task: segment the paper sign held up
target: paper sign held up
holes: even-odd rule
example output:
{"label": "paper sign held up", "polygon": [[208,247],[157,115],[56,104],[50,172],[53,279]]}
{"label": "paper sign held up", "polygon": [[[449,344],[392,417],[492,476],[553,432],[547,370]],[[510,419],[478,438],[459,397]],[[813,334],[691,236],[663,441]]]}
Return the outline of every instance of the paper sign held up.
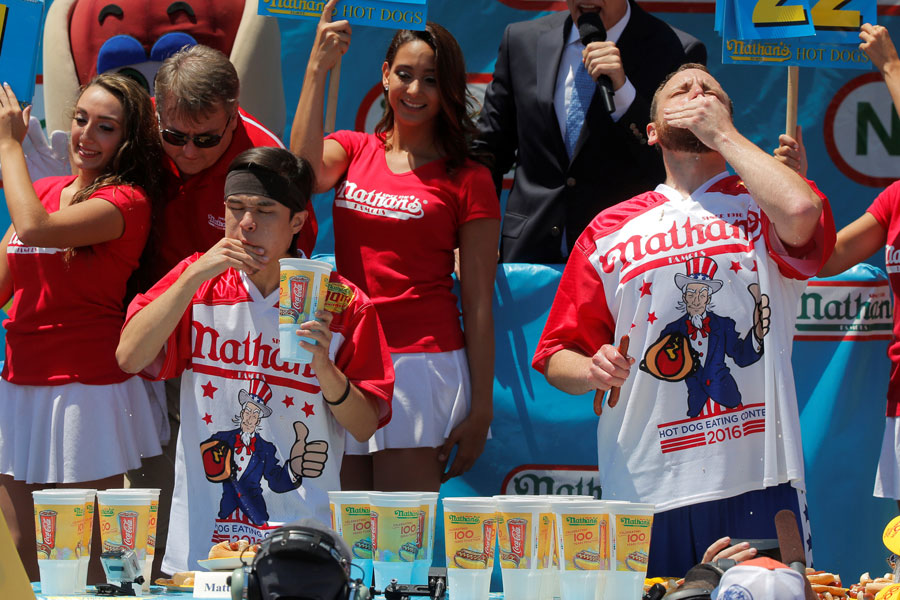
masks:
{"label": "paper sign held up", "polygon": [[34,93],[36,72],[44,8],[44,0],[0,0],[0,81],[8,81],[21,104],[30,103]]}
{"label": "paper sign held up", "polygon": [[[350,24],[395,29],[425,30],[427,15],[427,0],[342,0],[336,4],[332,20],[347,20]],[[258,14],[275,17],[318,20],[326,3],[324,0],[260,0]]]}

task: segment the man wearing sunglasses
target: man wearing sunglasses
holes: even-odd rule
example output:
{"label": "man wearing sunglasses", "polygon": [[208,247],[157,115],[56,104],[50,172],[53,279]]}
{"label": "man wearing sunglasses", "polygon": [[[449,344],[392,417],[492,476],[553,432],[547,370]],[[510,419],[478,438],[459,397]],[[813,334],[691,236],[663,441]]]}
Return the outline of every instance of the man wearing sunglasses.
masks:
{"label": "man wearing sunglasses", "polygon": [[[155,78],[156,103],[163,148],[167,156],[168,194],[160,215],[153,242],[155,246],[150,271],[151,281],[156,281],[184,258],[196,252],[204,252],[221,239],[224,231],[224,211],[221,199],[227,167],[235,156],[252,147],[269,146],[284,147],[280,139],[237,105],[240,87],[236,70],[226,56],[217,50],[200,45],[181,50],[163,62]],[[312,211],[300,236],[297,246],[308,255],[314,246],[317,227]]]}

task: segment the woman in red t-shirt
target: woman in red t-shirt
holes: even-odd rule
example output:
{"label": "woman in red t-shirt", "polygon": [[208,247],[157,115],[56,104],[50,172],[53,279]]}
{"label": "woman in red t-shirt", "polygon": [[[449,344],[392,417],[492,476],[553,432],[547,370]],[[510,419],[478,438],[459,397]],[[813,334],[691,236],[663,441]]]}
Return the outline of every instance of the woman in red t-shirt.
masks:
{"label": "woman in red t-shirt", "polygon": [[[500,219],[499,204],[489,170],[472,159],[468,142],[475,129],[469,114],[464,57],[453,36],[439,24],[427,23],[424,31],[398,30],[391,43],[382,69],[385,112],[373,135],[342,130],[323,140],[322,122],[310,116],[323,113],[326,74],[350,45],[350,27],[346,21],[329,22],[335,1],[326,4],[307,68],[291,136],[291,150],[309,160],[316,170],[318,193],[336,187],[333,215],[337,270],[368,293],[378,311],[394,362],[395,378],[392,421],[363,445],[349,439],[341,477],[344,489],[437,491],[445,480],[467,471],[481,453],[491,424],[494,354],[492,303]],[[462,328],[453,289],[454,250],[458,248]],[[448,458],[455,445],[458,453],[450,465]]]}
{"label": "woman in red t-shirt", "polygon": [[[6,203],[13,223],[0,242],[0,305],[13,298],[6,327],[6,353],[0,385],[0,505],[31,581],[38,579],[31,491],[51,487],[122,488],[124,471],[140,466],[140,458],[160,454],[159,438],[144,382],[119,370],[114,354],[123,320],[126,284],[138,264],[150,228],[151,200],[157,198],[161,152],[157,124],[147,92],[134,81],[121,75],[101,74],[84,88],[74,106],[70,135],[70,156],[75,176],[45,178],[31,183],[21,143],[25,136],[30,110],[20,111],[15,95],[6,83],[0,90],[0,159]],[[91,580],[100,580],[102,572],[95,560]],[[101,546],[94,538],[98,557]]]}

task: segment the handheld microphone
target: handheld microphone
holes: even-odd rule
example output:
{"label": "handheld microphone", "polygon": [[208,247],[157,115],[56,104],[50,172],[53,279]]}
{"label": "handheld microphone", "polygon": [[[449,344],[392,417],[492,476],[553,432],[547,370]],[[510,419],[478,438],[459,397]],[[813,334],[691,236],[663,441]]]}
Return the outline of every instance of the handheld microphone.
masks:
{"label": "handheld microphone", "polygon": [[[577,26],[581,42],[586,46],[593,42],[601,42],[606,40],[607,34],[603,23],[598,13],[584,13],[578,19]],[[611,114],[615,111],[615,107],[613,98],[614,94],[611,79],[606,75],[601,75],[597,80],[597,82],[602,101],[607,113]]]}
{"label": "handheld microphone", "polygon": [[790,510],[784,509],[777,513],[774,520],[778,539],[782,562],[803,576],[805,584],[805,591],[807,600],[815,600],[816,596],[806,575],[805,553],[803,547],[803,542],[798,528],[795,514]]}

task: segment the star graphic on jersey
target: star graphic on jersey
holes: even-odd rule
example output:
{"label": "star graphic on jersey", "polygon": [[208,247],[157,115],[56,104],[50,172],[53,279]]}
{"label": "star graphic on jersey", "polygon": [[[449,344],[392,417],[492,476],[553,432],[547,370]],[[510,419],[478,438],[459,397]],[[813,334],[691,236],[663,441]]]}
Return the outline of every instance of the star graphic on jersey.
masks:
{"label": "star graphic on jersey", "polygon": [[314,408],[312,404],[305,402],[303,407],[302,410],[305,414],[307,418],[315,414],[314,412]]}
{"label": "star graphic on jersey", "polygon": [[658,318],[655,314],[655,312],[650,312],[647,319],[650,324],[653,324]]}
{"label": "star graphic on jersey", "polygon": [[203,389],[203,397],[207,397],[214,400],[214,394],[218,389],[209,381],[204,385],[200,387]]}
{"label": "star graphic on jersey", "polygon": [[286,395],[284,400],[282,401],[285,406],[289,407],[293,406],[294,402],[293,401],[293,397],[289,396]]}
{"label": "star graphic on jersey", "polygon": [[640,291],[640,297],[642,297],[646,295],[651,295],[651,282],[649,282],[645,281],[641,286]]}
{"label": "star graphic on jersey", "polygon": [[731,265],[730,270],[731,270],[736,273],[740,271],[742,267],[739,261],[731,261]]}
{"label": "star graphic on jersey", "polygon": [[203,418],[201,419],[207,423],[207,425],[211,425],[212,420],[212,416],[208,413],[205,413]]}

